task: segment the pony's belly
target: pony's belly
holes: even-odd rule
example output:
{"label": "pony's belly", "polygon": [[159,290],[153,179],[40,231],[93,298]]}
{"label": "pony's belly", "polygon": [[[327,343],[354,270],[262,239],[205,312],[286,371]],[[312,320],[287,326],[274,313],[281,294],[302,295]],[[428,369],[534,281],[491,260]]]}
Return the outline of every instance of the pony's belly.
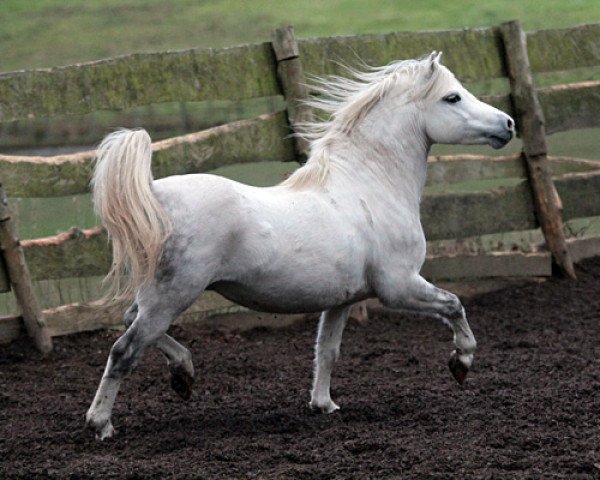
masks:
{"label": "pony's belly", "polygon": [[342,288],[319,290],[314,289],[309,286],[293,288],[286,288],[279,285],[275,288],[264,288],[265,284],[260,288],[235,282],[218,282],[208,287],[229,300],[235,303],[253,310],[274,313],[311,313],[324,311],[336,306],[350,304],[371,297],[371,293],[364,289],[346,289]]}

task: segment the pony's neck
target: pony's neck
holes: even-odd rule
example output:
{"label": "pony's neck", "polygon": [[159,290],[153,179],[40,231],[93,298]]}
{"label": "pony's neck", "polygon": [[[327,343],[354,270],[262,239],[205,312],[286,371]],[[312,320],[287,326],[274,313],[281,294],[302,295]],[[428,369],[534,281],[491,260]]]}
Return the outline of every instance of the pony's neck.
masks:
{"label": "pony's neck", "polygon": [[419,204],[425,183],[427,168],[427,157],[431,144],[426,135],[416,106],[404,106],[405,116],[384,107],[374,109],[352,132],[348,133],[346,140],[339,143],[339,147],[331,145],[334,169],[341,169],[356,182],[368,183],[373,188],[390,190],[395,197],[402,197],[412,203]]}

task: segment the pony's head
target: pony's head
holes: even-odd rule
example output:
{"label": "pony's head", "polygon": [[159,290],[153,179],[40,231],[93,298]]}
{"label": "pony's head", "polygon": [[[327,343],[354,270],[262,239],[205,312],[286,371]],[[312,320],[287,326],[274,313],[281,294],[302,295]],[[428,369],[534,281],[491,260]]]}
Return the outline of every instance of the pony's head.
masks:
{"label": "pony's head", "polygon": [[326,180],[333,158],[331,154],[337,145],[343,145],[353,141],[368,149],[368,143],[387,155],[391,160],[415,146],[425,152],[433,144],[488,144],[494,148],[501,148],[510,141],[514,133],[514,121],[510,116],[479,100],[464,88],[451,72],[440,63],[441,53],[434,52],[424,59],[399,61],[381,67],[365,67],[363,71],[347,68],[350,78],[336,76],[317,78],[311,88],[317,94],[307,101],[308,105],[329,115],[328,120],[310,122],[299,125],[300,135],[311,143],[311,154],[305,166],[297,171],[284,183],[292,187],[323,184]]}
{"label": "pony's head", "polygon": [[440,63],[441,53],[433,52],[423,63],[425,82],[429,76],[432,88],[420,100],[424,128],[427,135],[432,143],[453,144],[488,144],[495,149],[502,148],[511,140],[515,132],[513,119],[503,112],[477,99],[474,95],[467,91],[448,69]]}
{"label": "pony's head", "polygon": [[361,125],[374,126],[378,124],[398,124],[410,116],[409,109],[416,113],[411,121],[424,131],[431,143],[458,144],[488,144],[494,148],[500,148],[510,141],[514,133],[514,121],[509,115],[479,100],[464,88],[448,68],[440,63],[441,54],[434,51],[428,57],[417,60],[398,61],[382,67],[365,67],[365,72],[346,67],[351,78],[333,76],[317,79],[313,89],[318,95],[307,102],[310,106],[330,114],[329,120],[301,125],[302,134],[318,148],[320,140],[349,135]]}

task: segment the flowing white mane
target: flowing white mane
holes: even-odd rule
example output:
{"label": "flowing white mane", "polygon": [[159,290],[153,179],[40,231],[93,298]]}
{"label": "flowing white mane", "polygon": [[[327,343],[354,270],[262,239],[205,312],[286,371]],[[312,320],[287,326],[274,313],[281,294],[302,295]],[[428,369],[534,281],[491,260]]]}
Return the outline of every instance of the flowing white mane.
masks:
{"label": "flowing white mane", "polygon": [[451,72],[437,62],[437,55],[434,68],[432,62],[433,54],[423,59],[397,61],[381,67],[364,66],[364,71],[344,66],[350,77],[330,76],[314,79],[310,88],[316,95],[305,101],[307,105],[328,115],[328,119],[296,125],[299,130],[297,135],[309,141],[311,146],[310,155],[307,163],[292,175],[282,184],[296,189],[313,185],[322,185],[326,180],[330,167],[329,151],[331,146],[341,139],[348,136],[373,107],[391,91],[397,89],[401,90],[404,103],[408,103],[426,100],[440,93],[452,76]]}

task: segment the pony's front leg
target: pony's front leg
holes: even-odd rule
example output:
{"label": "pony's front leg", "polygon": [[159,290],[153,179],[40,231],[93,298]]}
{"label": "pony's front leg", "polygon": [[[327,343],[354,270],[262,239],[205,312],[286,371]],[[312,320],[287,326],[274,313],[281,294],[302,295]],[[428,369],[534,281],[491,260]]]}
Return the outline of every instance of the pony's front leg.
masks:
{"label": "pony's front leg", "polygon": [[338,357],[340,352],[340,346],[343,332],[351,306],[335,308],[322,313],[319,324],[317,338],[315,347],[314,370],[313,385],[311,396],[310,407],[325,413],[331,413],[339,409],[339,406],[331,400],[330,389],[331,372]]}
{"label": "pony's front leg", "polygon": [[465,379],[473,361],[473,355],[476,348],[476,341],[466,318],[465,310],[457,296],[447,291],[436,287],[417,274],[399,284],[404,285],[394,294],[387,293],[379,298],[388,307],[420,313],[440,318],[452,328],[454,335],[454,344],[456,348],[452,353],[449,363],[449,367],[454,377],[460,384],[464,383]]}

